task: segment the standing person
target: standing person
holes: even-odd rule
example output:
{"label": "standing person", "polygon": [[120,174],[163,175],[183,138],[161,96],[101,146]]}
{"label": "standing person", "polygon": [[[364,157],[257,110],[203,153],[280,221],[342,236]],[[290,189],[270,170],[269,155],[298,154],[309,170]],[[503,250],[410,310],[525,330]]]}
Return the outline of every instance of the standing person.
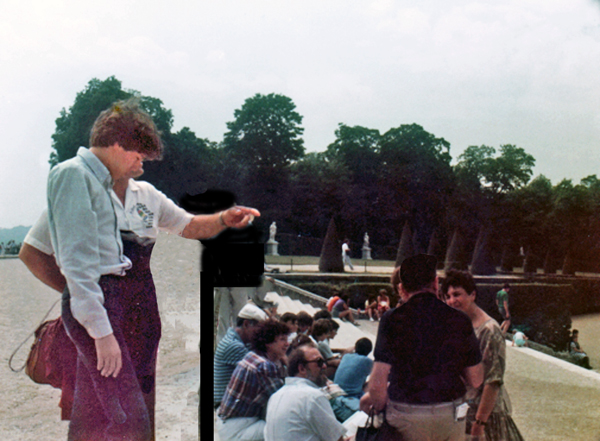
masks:
{"label": "standing person", "polygon": [[[129,298],[145,313],[129,316],[123,323],[131,329],[125,333],[129,338],[128,344],[135,371],[142,388],[144,399],[147,405],[153,433],[154,421],[156,358],[161,327],[157,307],[155,290],[149,265],[150,256],[159,230],[194,239],[190,225],[202,224],[200,236],[214,234],[224,228],[216,215],[202,215],[194,216],[181,209],[149,183],[125,177],[115,181],[111,194],[124,246],[124,254],[133,261],[132,268],[124,276],[132,293]],[[25,238],[19,256],[31,272],[45,284],[62,293],[67,283],[56,263],[48,225],[47,211],[45,210]],[[60,356],[65,360],[61,390],[61,419],[70,420],[75,385],[76,361],[77,354],[75,348],[63,347]],[[225,216],[229,225],[244,226],[244,222],[238,224],[229,212]],[[139,177],[144,170],[136,170],[132,177]],[[151,223],[143,222],[143,218],[151,219]],[[129,233],[123,233],[128,230],[134,230]]]}
{"label": "standing person", "polygon": [[285,380],[285,385],[271,396],[268,403],[266,417],[266,425],[264,431],[266,441],[342,441],[347,429],[336,420],[330,403],[320,388],[327,384],[327,378],[324,371],[326,364],[317,348],[307,346],[300,346],[290,354],[289,363],[289,376]]}
{"label": "standing person", "polygon": [[506,343],[502,332],[497,322],[492,318],[476,304],[476,285],[470,273],[462,271],[450,270],[447,274],[442,287],[442,291],[449,305],[463,312],[470,318],[482,352],[484,371],[484,380],[482,385],[468,391],[467,395],[469,406],[467,417],[467,433],[476,439],[491,441],[524,441],[511,416],[511,403],[505,388],[503,379],[506,363]]}
{"label": "standing person", "polygon": [[287,338],[289,331],[288,326],[281,322],[269,319],[258,326],[253,338],[252,349],[238,364],[233,373],[217,413],[219,418],[217,422],[217,429],[221,441],[260,441],[264,439],[264,430],[265,424],[264,415],[269,397],[283,386],[286,373],[286,365],[287,361],[286,352],[289,345]]}
{"label": "standing person", "polygon": [[499,325],[503,333],[506,334],[510,328],[511,320],[509,309],[509,299],[510,285],[507,283],[505,283],[502,289],[498,291],[496,296],[498,308],[503,322]]}
{"label": "standing person", "polygon": [[[132,268],[132,259],[138,268],[146,266],[149,255],[136,247],[144,243],[134,239],[124,247],[115,211],[117,204],[109,193],[113,184],[143,173],[143,161],[160,157],[162,145],[158,131],[151,118],[139,108],[135,100],[116,103],[98,117],[91,131],[90,149],[80,148],[76,157],[59,164],[51,170],[48,180],[48,226],[57,264],[66,281],[63,297],[62,315],[65,328],[78,350],[76,385],[68,439],[126,439],[134,441],[152,439],[152,419],[144,392],[152,391],[154,387],[152,372],[151,349],[161,332],[156,323],[152,296],[145,296],[146,287],[151,279],[140,277],[146,271],[126,277],[126,272]],[[223,212],[205,217],[188,217],[182,236],[187,237],[216,234],[237,221],[248,222],[246,213],[242,210],[238,212]],[[151,230],[154,225],[147,206],[136,205],[141,219],[135,227]],[[148,335],[138,330],[136,323],[144,323],[143,329],[153,335],[146,351],[140,348]],[[123,203],[129,187],[125,186],[116,193]],[[134,367],[142,362],[146,369],[139,376]],[[131,304],[137,304],[139,299],[142,303],[139,308],[127,308]]]}
{"label": "standing person", "polygon": [[349,245],[349,239],[345,239],[342,245],[342,255],[344,267],[346,265],[348,265],[352,271],[354,268],[352,264],[350,259],[349,252],[351,251]]}
{"label": "standing person", "polygon": [[466,315],[450,307],[436,297],[438,286],[435,256],[420,254],[405,259],[400,266],[400,284],[397,288],[405,302],[400,306],[387,312],[381,319],[374,353],[375,362],[369,381],[367,391],[360,401],[360,408],[368,413],[372,406],[377,412],[385,408],[387,422],[408,441],[456,441],[464,439],[467,405],[462,401],[467,389],[463,380],[472,387],[477,387],[482,383],[483,375],[479,346],[470,321]]}

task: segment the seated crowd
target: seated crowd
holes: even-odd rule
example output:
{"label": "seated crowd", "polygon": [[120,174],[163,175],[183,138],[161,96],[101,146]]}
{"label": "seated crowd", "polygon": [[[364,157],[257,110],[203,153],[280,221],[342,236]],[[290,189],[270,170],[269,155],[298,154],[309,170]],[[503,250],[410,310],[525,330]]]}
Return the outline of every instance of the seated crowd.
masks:
{"label": "seated crowd", "polygon": [[306,312],[284,313],[277,319],[250,302],[238,314],[236,326],[229,329],[217,346],[214,357],[214,405],[218,415],[217,428],[221,440],[296,440],[319,439],[336,441],[343,440],[346,430],[341,423],[358,410],[358,404],[373,362],[368,357],[374,343],[363,337],[351,348],[331,348],[330,342],[336,335],[340,326],[325,308],[311,316]]}

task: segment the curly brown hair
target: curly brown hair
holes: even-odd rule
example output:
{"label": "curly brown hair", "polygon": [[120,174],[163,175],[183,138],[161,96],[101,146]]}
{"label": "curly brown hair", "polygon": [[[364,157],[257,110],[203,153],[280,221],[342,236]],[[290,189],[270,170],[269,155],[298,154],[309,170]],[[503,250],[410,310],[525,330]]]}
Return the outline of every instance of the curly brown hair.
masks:
{"label": "curly brown hair", "polygon": [[279,335],[289,335],[290,331],[288,325],[277,320],[270,319],[263,322],[259,323],[253,336],[252,347],[256,352],[265,353],[267,352],[267,345],[274,342]]}
{"label": "curly brown hair", "polygon": [[160,132],[150,116],[139,107],[139,98],[131,98],[127,100],[115,102],[109,109],[103,111],[97,118],[91,130],[89,143],[89,147],[108,147],[117,143],[125,150],[138,152],[146,155],[148,159],[158,159],[162,158],[163,145]]}

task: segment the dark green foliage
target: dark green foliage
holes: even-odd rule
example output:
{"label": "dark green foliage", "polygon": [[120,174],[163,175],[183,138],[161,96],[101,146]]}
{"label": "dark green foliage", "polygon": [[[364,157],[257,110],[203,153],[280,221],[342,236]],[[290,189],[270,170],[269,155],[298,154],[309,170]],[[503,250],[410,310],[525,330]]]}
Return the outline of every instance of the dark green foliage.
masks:
{"label": "dark green foliage", "polygon": [[342,242],[339,238],[334,218],[332,218],[328,227],[320,257],[319,264],[319,272],[344,272],[344,267],[342,257],[341,248]]}
{"label": "dark green foliage", "polygon": [[[570,299],[577,297],[573,286],[569,284],[558,285],[552,284],[517,284],[511,283],[511,289],[509,295],[509,307],[511,314],[511,325],[514,329],[517,325],[532,340],[550,347],[556,350],[564,350],[568,341],[571,324]],[[502,288],[502,284],[477,284],[478,296],[492,298]]]}
{"label": "dark green foliage", "polygon": [[56,131],[52,136],[53,142],[52,146],[55,151],[51,153],[49,162],[53,165],[75,156],[77,149],[81,146],[89,146],[90,130],[99,114],[110,107],[116,101],[136,97],[140,99],[140,107],[150,115],[160,131],[165,147],[163,161],[152,161],[145,164],[145,173],[142,179],[150,182],[170,197],[177,201],[187,193],[195,194],[210,187],[214,188],[217,174],[214,169],[217,162],[215,145],[207,140],[198,138],[188,127],[182,128],[178,133],[172,134],[173,116],[171,110],[164,108],[162,101],[157,98],[142,95],[135,90],[123,90],[119,80],[112,76],[104,80],[92,79],[83,91],[77,94],[74,103],[68,110],[62,109],[60,116],[56,121]]}
{"label": "dark green foliage", "polygon": [[85,89],[77,94],[74,103],[68,111],[63,108],[60,113],[60,117],[56,119],[56,129],[52,137],[53,141],[52,147],[55,151],[51,153],[49,162],[53,166],[76,155],[77,149],[81,146],[89,146],[89,139],[91,127],[100,113],[116,101],[132,97],[132,92],[122,90],[120,81],[112,76],[103,81],[95,79],[90,80]]}
{"label": "dark green foliage", "polygon": [[162,161],[153,161],[145,164],[145,172],[143,179],[150,181],[158,188],[177,202],[187,193],[191,195],[202,193],[210,187],[214,188],[214,183],[216,179],[214,167],[210,165],[215,161],[217,153],[215,144],[205,139],[200,139],[189,128],[184,127],[178,133],[168,135]]}
{"label": "dark green foliage", "polygon": [[295,111],[295,105],[289,97],[272,93],[268,95],[257,94],[250,98],[246,99],[242,107],[234,112],[234,121],[227,123],[228,132],[224,135],[224,148],[232,157],[252,168],[260,170],[274,169],[288,165],[294,160],[301,158],[304,154],[303,140],[299,137],[303,134],[302,121],[302,116]]}

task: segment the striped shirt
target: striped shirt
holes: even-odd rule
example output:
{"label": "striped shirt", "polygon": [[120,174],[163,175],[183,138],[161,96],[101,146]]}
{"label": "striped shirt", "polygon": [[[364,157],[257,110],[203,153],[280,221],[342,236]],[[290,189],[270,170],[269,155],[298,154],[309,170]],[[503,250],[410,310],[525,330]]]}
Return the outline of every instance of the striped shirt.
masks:
{"label": "striped shirt", "polygon": [[224,420],[229,418],[242,417],[261,417],[271,395],[284,385],[285,371],[284,366],[280,366],[251,350],[238,364],[228,385],[217,415]]}
{"label": "striped shirt", "polygon": [[214,356],[214,405],[220,404],[228,384],[237,365],[249,351],[234,328],[230,327],[217,346]]}

